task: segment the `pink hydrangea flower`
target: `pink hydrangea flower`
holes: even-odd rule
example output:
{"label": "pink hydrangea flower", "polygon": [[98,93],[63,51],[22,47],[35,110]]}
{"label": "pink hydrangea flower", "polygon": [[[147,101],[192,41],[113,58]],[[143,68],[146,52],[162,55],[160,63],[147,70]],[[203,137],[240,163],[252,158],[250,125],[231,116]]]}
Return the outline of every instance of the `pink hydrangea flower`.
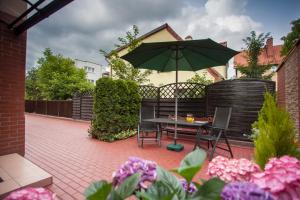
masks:
{"label": "pink hydrangea flower", "polygon": [[278,200],[300,200],[300,161],[294,157],[284,156],[280,158],[273,158],[269,160],[265,167],[265,170],[266,171],[252,174],[252,179],[250,180],[263,189],[272,193],[274,197]]}
{"label": "pink hydrangea flower", "polygon": [[34,188],[31,187],[23,189],[10,193],[4,200],[58,200],[56,197],[56,195],[50,191],[44,188]]}
{"label": "pink hydrangea flower", "polygon": [[252,173],[260,171],[259,170],[259,166],[252,162],[248,160],[243,158],[241,159],[229,159],[221,156],[217,156],[209,163],[208,168],[208,175],[212,177],[217,177],[226,182],[241,181],[249,181]]}

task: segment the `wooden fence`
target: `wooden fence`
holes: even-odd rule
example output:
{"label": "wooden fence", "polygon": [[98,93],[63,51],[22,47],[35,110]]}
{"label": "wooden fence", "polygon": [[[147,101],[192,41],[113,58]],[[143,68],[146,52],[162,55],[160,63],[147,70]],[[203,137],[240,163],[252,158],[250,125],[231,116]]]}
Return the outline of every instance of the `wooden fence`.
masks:
{"label": "wooden fence", "polygon": [[72,110],[73,105],[73,101],[71,100],[55,100],[51,101],[41,100],[26,100],[25,103],[25,112],[32,113],[34,113],[48,115],[63,117],[72,118],[73,108]]}
{"label": "wooden fence", "polygon": [[74,95],[73,100],[73,111],[72,118],[74,119],[91,120],[93,111],[92,112],[93,106],[93,97],[91,92],[86,92],[88,93],[79,93]]}
{"label": "wooden fence", "polygon": [[275,92],[275,82],[271,81],[256,80],[250,79],[237,79],[235,80],[228,80],[215,83],[211,85],[207,86],[206,96],[207,106],[207,116],[213,116],[215,107],[232,107],[232,113],[230,121],[228,135],[233,139],[242,139],[247,140],[249,135],[251,134],[251,127],[252,123],[256,121],[260,110],[263,104],[265,91]]}
{"label": "wooden fence", "polygon": [[[248,136],[251,132],[251,124],[256,120],[263,103],[265,91],[275,92],[275,83],[271,81],[256,80],[250,79],[238,79],[234,80],[228,80],[219,82],[206,86],[200,84],[182,83],[178,83],[178,114],[185,117],[187,113],[191,113],[196,117],[213,116],[215,107],[232,107],[232,116],[230,121],[228,135],[231,139],[248,140]],[[161,87],[147,86],[140,86],[140,94],[142,97],[142,104],[156,106],[156,113],[157,117],[166,117],[169,115],[174,115],[175,107],[174,90],[175,92],[175,84],[169,84]],[[74,96],[73,103],[73,118],[88,120],[92,119],[92,113],[93,99],[90,93]]]}

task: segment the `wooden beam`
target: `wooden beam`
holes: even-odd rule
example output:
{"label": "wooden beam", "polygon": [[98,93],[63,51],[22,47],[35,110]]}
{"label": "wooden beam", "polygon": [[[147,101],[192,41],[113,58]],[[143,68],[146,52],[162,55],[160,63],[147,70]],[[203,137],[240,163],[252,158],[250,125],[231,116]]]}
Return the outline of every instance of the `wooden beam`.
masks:
{"label": "wooden beam", "polygon": [[53,0],[53,1],[41,9],[32,16],[26,20],[22,23],[17,26],[13,29],[15,33],[16,34],[18,35],[25,31],[39,22],[46,18],[68,4],[74,0]]}
{"label": "wooden beam", "polygon": [[37,8],[40,4],[44,2],[46,0],[40,0],[38,1],[34,4],[29,4],[33,6],[28,7],[30,8],[28,9],[24,12],[11,23],[8,26],[9,29],[14,28],[12,27],[25,17],[33,10]]}

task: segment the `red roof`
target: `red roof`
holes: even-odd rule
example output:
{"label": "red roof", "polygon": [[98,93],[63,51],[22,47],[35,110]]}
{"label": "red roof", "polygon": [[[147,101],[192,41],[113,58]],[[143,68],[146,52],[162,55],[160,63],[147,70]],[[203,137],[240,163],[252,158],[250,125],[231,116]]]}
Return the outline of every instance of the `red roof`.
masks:
{"label": "red roof", "polygon": [[[269,64],[278,65],[282,62],[283,58],[280,53],[281,49],[283,45],[277,45],[273,46],[273,42],[270,38],[267,42],[266,46],[263,48],[261,54],[259,55],[258,62],[259,64],[264,65]],[[247,52],[245,51],[241,51],[240,53],[235,56],[234,57],[234,67],[242,66],[246,66],[248,65],[247,58]]]}

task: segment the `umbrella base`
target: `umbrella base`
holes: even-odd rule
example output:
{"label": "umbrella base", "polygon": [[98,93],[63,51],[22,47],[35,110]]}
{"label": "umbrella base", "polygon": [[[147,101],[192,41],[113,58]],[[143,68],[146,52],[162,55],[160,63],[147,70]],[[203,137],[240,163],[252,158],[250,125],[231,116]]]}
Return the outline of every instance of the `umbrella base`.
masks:
{"label": "umbrella base", "polygon": [[179,152],[183,150],[184,148],[185,147],[181,144],[176,144],[172,143],[172,144],[167,145],[167,149],[173,151]]}

